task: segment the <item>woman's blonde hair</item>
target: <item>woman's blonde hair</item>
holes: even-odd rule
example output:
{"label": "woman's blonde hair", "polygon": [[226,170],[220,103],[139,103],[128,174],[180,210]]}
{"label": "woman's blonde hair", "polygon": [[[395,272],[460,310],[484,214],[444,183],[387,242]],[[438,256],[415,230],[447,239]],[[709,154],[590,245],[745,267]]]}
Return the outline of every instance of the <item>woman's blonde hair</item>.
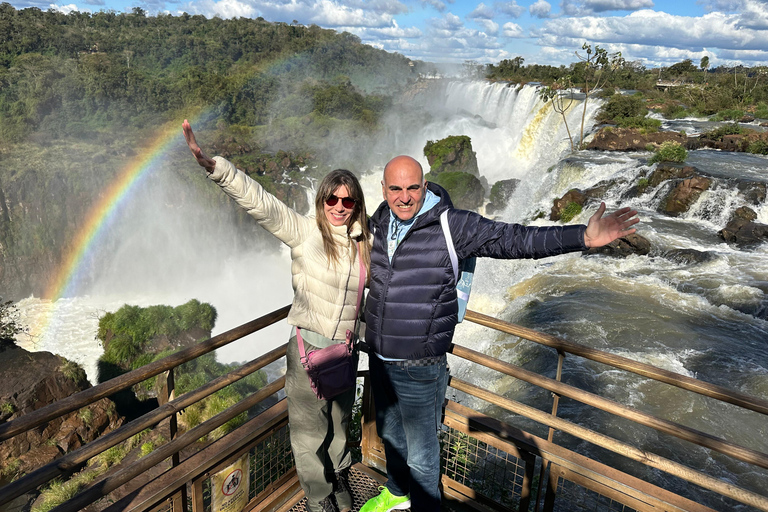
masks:
{"label": "woman's blonde hair", "polygon": [[[370,235],[363,191],[357,177],[350,171],[343,169],[336,169],[327,174],[323,179],[318,187],[315,201],[316,221],[322,235],[324,249],[330,264],[336,265],[339,260],[339,249],[332,236],[330,223],[326,217],[324,207],[326,200],[341,186],[346,186],[350,198],[355,200],[354,208],[347,226],[348,233],[356,221],[361,225],[362,233],[354,239],[361,242],[362,253],[361,257],[368,274],[370,269]],[[357,253],[356,243],[353,247],[353,256]]]}

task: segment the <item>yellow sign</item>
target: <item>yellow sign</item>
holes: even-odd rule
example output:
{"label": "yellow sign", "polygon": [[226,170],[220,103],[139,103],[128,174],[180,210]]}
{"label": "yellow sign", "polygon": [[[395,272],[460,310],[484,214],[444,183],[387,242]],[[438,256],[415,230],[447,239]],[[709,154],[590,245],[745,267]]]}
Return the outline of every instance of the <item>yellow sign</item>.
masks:
{"label": "yellow sign", "polygon": [[212,512],[241,512],[248,503],[249,487],[248,477],[249,457],[248,453],[246,453],[231,465],[215,474],[211,477],[212,497]]}

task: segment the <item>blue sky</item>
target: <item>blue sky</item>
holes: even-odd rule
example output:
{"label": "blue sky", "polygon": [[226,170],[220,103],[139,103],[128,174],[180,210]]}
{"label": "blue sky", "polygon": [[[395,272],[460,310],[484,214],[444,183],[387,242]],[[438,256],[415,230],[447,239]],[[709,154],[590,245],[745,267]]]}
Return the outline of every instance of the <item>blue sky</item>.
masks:
{"label": "blue sky", "polygon": [[207,17],[262,17],[270,21],[297,22],[357,34],[365,43],[419,60],[461,63],[469,60],[481,63],[495,63],[506,58],[523,57],[525,64],[567,65],[577,60],[574,54],[585,42],[603,47],[612,52],[620,51],[625,59],[638,62],[647,67],[667,66],[688,58],[698,65],[702,57],[708,56],[711,66],[742,64],[751,67],[768,65],[768,0],[488,0],[481,2],[473,0],[62,0],[59,4],[46,0],[10,0],[17,9],[31,6],[68,12],[72,10],[96,12],[100,10],[129,11],[137,5],[151,15],[159,12],[201,14]]}

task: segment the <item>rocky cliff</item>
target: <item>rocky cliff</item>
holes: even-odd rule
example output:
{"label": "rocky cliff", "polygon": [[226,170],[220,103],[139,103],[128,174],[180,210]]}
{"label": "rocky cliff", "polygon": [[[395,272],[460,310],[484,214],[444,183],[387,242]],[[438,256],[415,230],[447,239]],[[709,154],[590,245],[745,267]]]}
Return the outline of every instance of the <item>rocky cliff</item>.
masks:
{"label": "rocky cliff", "polygon": [[[90,387],[84,371],[77,364],[48,352],[29,352],[9,342],[0,342],[0,423],[7,422]],[[58,418],[29,431],[0,443],[0,465],[3,469],[3,478],[11,478],[38,468],[120,426],[123,420],[115,411],[114,403],[105,398],[88,406]]]}

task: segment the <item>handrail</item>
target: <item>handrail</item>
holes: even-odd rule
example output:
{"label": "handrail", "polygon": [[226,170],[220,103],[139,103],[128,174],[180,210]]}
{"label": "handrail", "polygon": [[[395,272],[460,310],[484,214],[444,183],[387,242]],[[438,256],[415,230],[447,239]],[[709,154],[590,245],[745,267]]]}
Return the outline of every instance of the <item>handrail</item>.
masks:
{"label": "handrail", "polygon": [[454,377],[450,377],[449,386],[515,413],[531,419],[544,425],[552,427],[629,458],[660,470],[743,503],[751,505],[762,510],[768,511],[768,498],[748,490],[740,488],[728,482],[707,475],[655,454],[635,447],[607,436],[513,400],[504,397]]}
{"label": "handrail", "polygon": [[573,354],[618,368],[712,398],[763,414],[768,415],[768,401],[720,386],[702,381],[677,373],[662,369],[621,356],[598,350],[551,335],[546,334],[472,311],[467,309],[465,319],[484,326],[533,341],[557,350]]}
{"label": "handrail", "polygon": [[0,425],[0,441],[3,441],[77,409],[113,394],[177,366],[228,344],[287,317],[290,305],[256,319],[156,361],[100,384],[55,402],[4,424]]}
{"label": "handrail", "polygon": [[243,378],[284,356],[286,349],[285,344],[222,376],[217,378],[196,389],[182,395],[177,398],[162,405],[148,413],[45,465],[0,489],[0,505],[7,503],[17,497],[59,476],[76,471],[79,466],[94,456],[116,445],[141,431],[182,410],[190,405]]}
{"label": "handrail", "polygon": [[124,468],[99,480],[71,499],[54,508],[51,512],[76,512],[100,498],[108,494],[133,478],[143,473],[220,426],[241,413],[279,391],[284,387],[285,377],[281,377],[244,399],[201,424],[189,430],[180,436],[156,449],[149,454]]}
{"label": "handrail", "polygon": [[603,397],[534,373],[511,364],[503,362],[468,348],[453,344],[450,352],[457,356],[520,379],[547,390],[583,403],[656,430],[716,451],[747,463],[768,469],[768,454],[747,448],[718,437],[635,409]]}

